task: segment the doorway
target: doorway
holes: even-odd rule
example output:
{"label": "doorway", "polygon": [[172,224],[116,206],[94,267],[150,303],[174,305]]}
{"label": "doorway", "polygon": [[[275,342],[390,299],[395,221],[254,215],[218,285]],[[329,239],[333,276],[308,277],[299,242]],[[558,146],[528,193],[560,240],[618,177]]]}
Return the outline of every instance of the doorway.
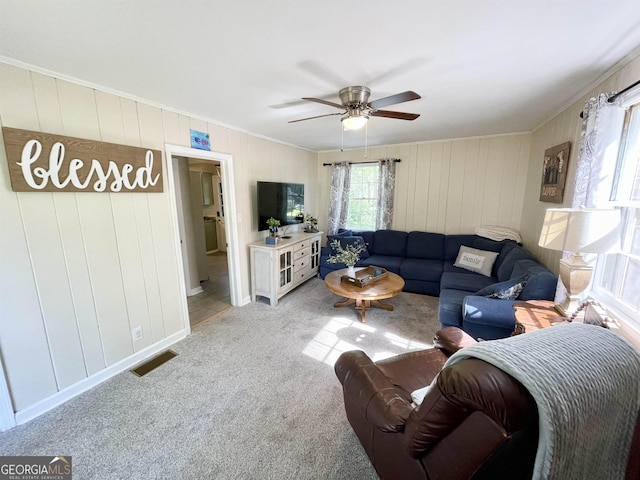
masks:
{"label": "doorway", "polygon": [[[183,199],[189,199],[191,208],[182,209],[185,215],[191,214],[193,232],[195,240],[191,246],[187,245],[187,250],[191,249],[191,254],[195,256],[195,266],[198,274],[197,279],[199,288],[190,295],[187,289],[187,299],[190,323],[192,328],[203,321],[231,308],[228,269],[224,203],[224,190],[222,182],[222,167],[220,162],[190,158],[186,159],[174,157],[178,162],[187,164],[180,166],[179,171],[184,172],[188,167],[190,195],[183,195]],[[192,279],[190,287],[194,287]],[[189,222],[184,222],[186,228]]]}
{"label": "doorway", "polygon": [[[184,280],[181,285],[185,323],[185,329],[191,331],[190,311],[208,309],[213,312],[205,318],[215,314],[212,308],[218,308],[220,300],[224,299],[226,308],[239,305],[241,292],[237,224],[229,219],[235,218],[236,212],[234,184],[233,179],[233,159],[231,155],[171,145],[165,145],[171,205],[174,216],[174,232],[176,248],[178,252]],[[224,216],[227,220],[224,226],[224,245],[227,252],[212,251],[213,255],[205,255],[207,278],[201,281],[194,252],[197,250],[188,247],[193,245],[196,238],[193,234],[189,237],[198,219],[194,219],[192,215],[185,215],[185,209],[188,205],[184,194],[191,195],[188,164],[185,172],[185,163],[190,159],[218,168],[220,188],[224,195]],[[204,295],[197,300],[187,300],[216,290],[217,299],[201,300]],[[204,319],[194,315],[196,323]],[[202,227],[204,231],[204,217],[200,217]],[[226,266],[226,274],[221,266],[223,262]],[[201,311],[199,315],[206,315],[208,311]],[[211,276],[213,281],[207,279]],[[188,221],[192,222],[191,228]]]}
{"label": "doorway", "polygon": [[231,308],[227,256],[226,252],[217,251],[215,252],[210,252],[206,254],[206,264],[208,279],[201,282],[202,292],[188,297],[187,298],[190,326],[193,328],[202,322]]}

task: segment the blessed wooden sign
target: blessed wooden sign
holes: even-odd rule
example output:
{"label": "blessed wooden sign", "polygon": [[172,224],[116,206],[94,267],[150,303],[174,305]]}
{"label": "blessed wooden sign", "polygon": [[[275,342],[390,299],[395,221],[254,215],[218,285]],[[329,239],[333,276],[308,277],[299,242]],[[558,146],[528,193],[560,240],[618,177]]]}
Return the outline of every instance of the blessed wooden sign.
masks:
{"label": "blessed wooden sign", "polygon": [[95,141],[64,136],[3,127],[3,132],[12,189],[18,192],[34,191],[95,192],[162,192],[163,188],[161,151]]}

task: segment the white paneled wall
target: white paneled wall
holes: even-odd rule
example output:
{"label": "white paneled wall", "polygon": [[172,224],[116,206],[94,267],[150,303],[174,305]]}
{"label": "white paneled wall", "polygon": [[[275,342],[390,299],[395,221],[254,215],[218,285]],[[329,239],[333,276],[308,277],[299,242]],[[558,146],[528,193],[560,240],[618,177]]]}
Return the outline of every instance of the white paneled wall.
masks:
{"label": "white paneled wall", "polygon": [[[530,145],[530,134],[519,134],[421,143],[369,148],[365,159],[365,150],[361,149],[339,152],[324,152],[319,154],[319,177],[322,182],[322,205],[328,205],[328,194],[330,182],[330,167],[323,167],[321,163],[330,163],[344,161],[360,162],[384,158],[400,158],[402,162],[396,165],[396,187],[393,229],[407,231],[416,230],[450,234],[472,233],[477,225],[498,225],[519,229],[521,224],[521,212],[523,204]],[[321,226],[326,229],[326,217],[329,211],[325,208],[320,215]]]}
{"label": "white paneled wall", "polygon": [[[167,177],[167,161],[163,158],[164,192],[155,194],[135,193],[16,193],[11,190],[4,144],[0,144],[0,351],[15,412],[24,411],[66,389],[78,389],[78,385],[144,349],[186,334],[181,286],[183,275],[177,254]],[[17,67],[0,63],[0,123],[5,126],[162,150],[166,144],[190,146],[189,128],[210,132],[213,150],[233,155],[237,218],[239,239],[241,291],[239,298],[250,298],[247,243],[259,237],[255,223],[255,180],[294,181],[307,185],[307,208],[317,209],[317,154],[277,143],[154,106]],[[143,338],[133,343],[131,329],[142,326]]]}
{"label": "white paneled wall", "polygon": [[[543,261],[550,270],[557,272],[561,252],[541,248],[537,244],[546,208],[571,207],[571,200],[574,190],[575,174],[579,148],[582,120],[579,115],[588,99],[601,93],[618,91],[637,81],[640,77],[640,56],[630,62],[562,112],[533,132],[532,139],[532,144],[526,184],[525,202],[522,215],[527,222],[523,222],[522,229],[524,245]],[[571,149],[567,179],[567,187],[563,204],[561,205],[539,201],[539,192],[542,174],[544,151],[549,148],[567,141],[571,141]]]}

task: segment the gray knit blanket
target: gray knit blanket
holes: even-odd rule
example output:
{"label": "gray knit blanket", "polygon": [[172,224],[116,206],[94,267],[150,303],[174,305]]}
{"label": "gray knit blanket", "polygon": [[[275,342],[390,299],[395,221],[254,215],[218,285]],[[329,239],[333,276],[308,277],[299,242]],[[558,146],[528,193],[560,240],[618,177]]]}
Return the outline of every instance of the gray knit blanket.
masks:
{"label": "gray knit blanket", "polygon": [[445,367],[468,357],[479,358],[499,368],[515,378],[527,388],[537,403],[539,418],[539,442],[535,463],[533,479],[566,480],[611,480],[624,478],[637,414],[640,408],[640,355],[633,347],[610,330],[597,326],[573,323],[562,325],[504,339],[478,343],[460,350],[449,358]]}

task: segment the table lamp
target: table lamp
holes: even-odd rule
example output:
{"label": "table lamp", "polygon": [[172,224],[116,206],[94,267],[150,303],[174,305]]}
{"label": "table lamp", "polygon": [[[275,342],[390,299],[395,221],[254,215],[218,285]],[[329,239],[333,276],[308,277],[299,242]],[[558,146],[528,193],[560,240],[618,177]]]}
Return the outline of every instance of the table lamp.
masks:
{"label": "table lamp", "polygon": [[568,297],[561,303],[556,302],[555,307],[563,316],[569,316],[579,307],[580,294],[589,286],[594,268],[583,260],[581,253],[613,253],[619,250],[620,244],[620,234],[619,230],[620,216],[620,211],[616,209],[590,209],[583,207],[579,208],[547,208],[538,244],[542,247],[554,250],[573,252],[570,257],[561,259],[559,263],[560,278],[567,292]]}

